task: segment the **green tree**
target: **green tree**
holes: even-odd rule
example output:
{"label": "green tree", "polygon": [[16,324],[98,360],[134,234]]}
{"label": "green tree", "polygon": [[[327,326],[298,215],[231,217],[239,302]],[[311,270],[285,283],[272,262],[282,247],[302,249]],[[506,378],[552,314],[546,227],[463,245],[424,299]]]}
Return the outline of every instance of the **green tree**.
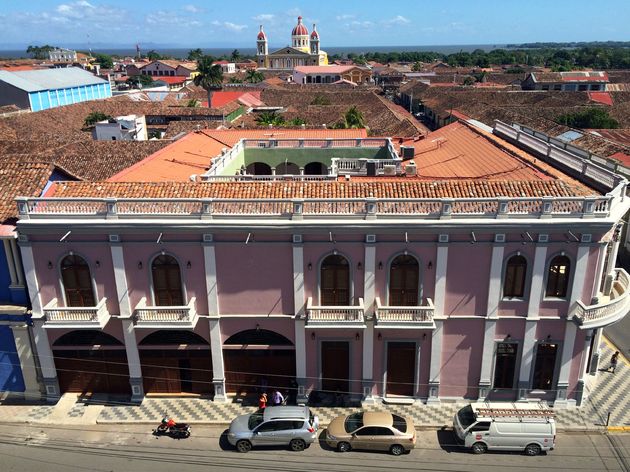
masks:
{"label": "green tree", "polygon": [[105,54],[99,53],[97,53],[93,55],[96,61],[96,62],[100,64],[102,68],[108,69],[112,69],[114,65],[113,61],[112,56]]}
{"label": "green tree", "polygon": [[189,51],[187,57],[188,61],[197,61],[204,56],[202,49],[198,48],[190,50]]}
{"label": "green tree", "polygon": [[421,71],[423,67],[421,62],[419,61],[415,61],[412,67],[412,71],[416,72]]}
{"label": "green tree", "polygon": [[238,77],[234,77],[234,76],[229,78],[229,83],[238,84],[242,84],[244,80]]}
{"label": "green tree", "polygon": [[555,121],[570,127],[586,129],[614,129],[620,127],[618,121],[608,115],[608,111],[602,108],[597,108],[593,107],[588,109],[558,116]]}
{"label": "green tree", "polygon": [[186,107],[195,108],[200,106],[200,104],[199,100],[193,98],[187,101]]}
{"label": "green tree", "polygon": [[212,104],[212,95],[214,91],[221,90],[223,81],[223,73],[220,65],[214,65],[214,58],[206,55],[197,61],[197,70],[198,74],[193,78],[195,86],[200,86],[207,91],[208,107],[211,108]]}
{"label": "green tree", "polygon": [[157,52],[154,50],[152,50],[147,53],[147,58],[151,61],[153,61],[163,59],[162,55],[161,55]]}
{"label": "green tree", "polygon": [[274,111],[270,112],[263,112],[256,118],[256,122],[261,125],[267,126],[269,125],[278,126],[282,126],[286,124],[285,119]]}
{"label": "green tree", "polygon": [[344,115],[342,120],[334,125],[333,128],[346,129],[365,128],[365,120],[362,113],[356,106],[353,106],[348,109]]}
{"label": "green tree", "polygon": [[108,120],[112,118],[110,115],[105,114],[101,112],[91,112],[91,113],[87,115],[84,121],[84,125],[86,128],[92,126],[96,123],[100,121]]}
{"label": "green tree", "polygon": [[475,78],[471,76],[467,76],[464,78],[463,85],[466,86],[472,86],[475,82]]}
{"label": "green tree", "polygon": [[35,59],[43,60],[48,59],[48,53],[52,50],[57,49],[53,46],[48,45],[40,46],[35,46],[29,45],[27,48],[26,53],[31,55]]}
{"label": "green tree", "polygon": [[265,78],[263,74],[260,72],[256,70],[248,70],[246,74],[245,81],[245,82],[252,83],[258,83],[262,82]]}
{"label": "green tree", "polygon": [[318,95],[311,101],[310,105],[324,106],[332,104],[328,96],[322,95]]}
{"label": "green tree", "polygon": [[127,84],[132,87],[141,88],[151,85],[153,81],[152,77],[147,75],[132,75],[134,76],[129,76],[127,80]]}
{"label": "green tree", "polygon": [[241,58],[241,54],[239,50],[238,52],[238,49],[234,49],[231,54],[230,59],[231,57],[232,62],[236,62]]}
{"label": "green tree", "polygon": [[297,117],[288,121],[286,124],[290,126],[299,126],[307,124],[305,123],[307,122],[303,119],[299,117]]}

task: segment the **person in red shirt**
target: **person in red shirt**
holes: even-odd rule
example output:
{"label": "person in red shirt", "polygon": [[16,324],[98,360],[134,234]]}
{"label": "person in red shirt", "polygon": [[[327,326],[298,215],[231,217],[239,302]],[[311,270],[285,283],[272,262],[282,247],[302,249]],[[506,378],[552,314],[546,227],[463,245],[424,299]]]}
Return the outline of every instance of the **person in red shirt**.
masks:
{"label": "person in red shirt", "polygon": [[259,398],[259,409],[265,409],[267,404],[267,397],[266,393],[262,393]]}

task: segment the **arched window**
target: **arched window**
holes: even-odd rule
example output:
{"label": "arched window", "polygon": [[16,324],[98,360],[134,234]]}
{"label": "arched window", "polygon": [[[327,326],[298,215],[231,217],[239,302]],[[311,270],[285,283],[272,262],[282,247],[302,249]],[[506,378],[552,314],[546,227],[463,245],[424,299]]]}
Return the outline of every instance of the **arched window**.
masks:
{"label": "arched window", "polygon": [[527,266],[526,258],[520,255],[515,255],[508,260],[506,266],[503,291],[503,297],[508,298],[516,297],[521,299],[524,295]]}
{"label": "arched window", "polygon": [[153,287],[156,306],[180,306],[184,305],[184,299],[182,289],[180,270],[178,262],[171,255],[160,255],[153,260],[152,267]]}
{"label": "arched window", "polygon": [[292,163],[288,162],[286,163],[282,163],[276,166],[276,175],[300,175],[300,170],[297,164]]}
{"label": "arched window", "polygon": [[562,298],[566,297],[567,293],[570,271],[570,259],[566,256],[556,256],[551,261],[549,267],[546,291],[545,295],[548,297],[557,297]]}
{"label": "arched window", "polygon": [[390,267],[389,290],[389,306],[418,306],[419,265],[417,260],[413,257],[409,255],[400,255],[393,260]]}
{"label": "arched window", "polygon": [[82,257],[75,255],[67,255],[61,262],[61,270],[64,292],[65,290],[66,305],[69,307],[92,307],[96,305],[90,270],[88,264]]}
{"label": "arched window", "polygon": [[323,260],[321,266],[321,306],[350,306],[350,291],[349,293],[350,281],[349,264],[346,258],[340,255],[330,255]]}
{"label": "arched window", "polygon": [[328,170],[325,164],[318,162],[312,162],[305,165],[304,170],[305,175],[328,175]]}
{"label": "arched window", "polygon": [[268,164],[260,162],[255,162],[247,165],[246,170],[247,174],[252,175],[271,175],[272,173],[271,168]]}

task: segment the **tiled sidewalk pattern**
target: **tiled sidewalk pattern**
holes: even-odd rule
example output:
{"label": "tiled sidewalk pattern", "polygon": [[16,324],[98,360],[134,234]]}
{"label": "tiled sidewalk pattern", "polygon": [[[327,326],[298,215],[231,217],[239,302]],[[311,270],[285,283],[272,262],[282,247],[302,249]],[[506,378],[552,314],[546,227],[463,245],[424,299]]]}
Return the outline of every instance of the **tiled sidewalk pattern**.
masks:
{"label": "tiled sidewalk pattern", "polygon": [[[235,416],[255,411],[254,406],[243,406],[237,403],[215,403],[206,399],[192,398],[147,398],[139,405],[108,403],[101,407],[96,422],[101,423],[130,423],[141,422],[156,423],[165,415],[169,415],[182,422],[199,423],[229,423]],[[557,409],[557,422],[559,428],[577,430],[601,428],[605,423],[608,412],[611,412],[610,425],[623,426],[630,424],[630,398],[627,394],[630,387],[630,368],[623,359],[619,363],[615,374],[603,371],[599,371],[597,386],[580,408]],[[384,404],[366,405],[366,409],[371,410],[384,409],[400,415],[412,417],[417,426],[434,426],[450,425],[454,414],[465,402],[459,403],[445,403],[435,406],[427,406],[422,404],[404,405],[390,405]],[[1,405],[0,410],[0,421],[44,423],[49,421],[60,414],[58,405]],[[312,407],[314,414],[319,415],[321,425],[326,425],[335,417],[355,410],[355,408],[337,407]],[[69,422],[81,421],[87,407],[82,401],[76,401],[65,414]],[[600,366],[604,368],[608,366],[613,350],[605,343],[601,352],[602,356]]]}

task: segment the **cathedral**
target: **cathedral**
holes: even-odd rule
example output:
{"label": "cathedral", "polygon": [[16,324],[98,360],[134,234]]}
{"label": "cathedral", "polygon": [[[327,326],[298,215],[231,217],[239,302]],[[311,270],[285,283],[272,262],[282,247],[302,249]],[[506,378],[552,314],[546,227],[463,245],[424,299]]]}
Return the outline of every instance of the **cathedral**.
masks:
{"label": "cathedral", "polygon": [[277,70],[291,70],[297,66],[317,66],[328,65],[328,57],[325,51],[320,50],[320,39],[314,23],[313,30],[310,34],[307,28],[303,25],[301,16],[299,16],[297,25],[293,29],[291,35],[291,46],[284,47],[271,53],[268,52],[268,40],[261,24],[257,39],[257,64],[259,68]]}

